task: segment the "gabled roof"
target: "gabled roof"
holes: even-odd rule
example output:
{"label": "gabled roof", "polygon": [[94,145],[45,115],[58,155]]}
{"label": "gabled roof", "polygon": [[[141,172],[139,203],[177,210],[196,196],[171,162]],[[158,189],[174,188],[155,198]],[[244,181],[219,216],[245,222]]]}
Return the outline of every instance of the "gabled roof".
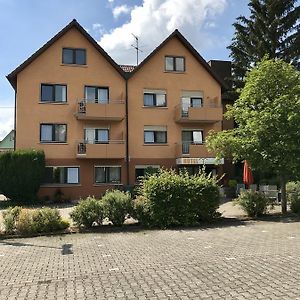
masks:
{"label": "gabled roof", "polygon": [[120,75],[124,77],[124,72],[120,67],[104,50],[88,33],[74,18],[70,23],[59,32],[45,44],[31,56],[7,76],[7,78],[15,90],[17,86],[17,75],[24,69],[33,61],[46,50],[68,31],[73,28],[75,28],[82,34],[86,37],[86,38],[106,59],[117,71]]}
{"label": "gabled roof", "polygon": [[189,42],[179,31],[177,28],[173,33],[172,33],[156,48],[129,74],[129,77],[133,76],[136,72],[144,66],[154,55],[168,43],[171,39],[176,38],[187,48],[194,57],[208,72],[223,88],[227,88],[227,86],[225,82],[214,72],[210,66],[198,52]]}

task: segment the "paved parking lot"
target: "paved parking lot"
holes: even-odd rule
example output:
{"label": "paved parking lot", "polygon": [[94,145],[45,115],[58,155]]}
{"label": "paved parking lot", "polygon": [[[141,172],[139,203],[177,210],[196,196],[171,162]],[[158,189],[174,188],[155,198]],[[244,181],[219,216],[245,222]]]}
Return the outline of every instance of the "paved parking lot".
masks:
{"label": "paved parking lot", "polygon": [[176,299],[300,299],[300,223],[287,220],[283,223],[269,222],[251,222],[238,225],[202,229],[103,233],[78,234],[59,236],[0,240],[0,299]]}

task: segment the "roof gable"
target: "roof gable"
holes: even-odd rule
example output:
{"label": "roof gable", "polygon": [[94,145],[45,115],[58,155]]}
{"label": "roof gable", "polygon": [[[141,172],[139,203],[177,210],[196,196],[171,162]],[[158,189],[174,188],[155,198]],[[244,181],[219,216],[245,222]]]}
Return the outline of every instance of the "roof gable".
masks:
{"label": "roof gable", "polygon": [[130,73],[126,75],[129,77],[129,78],[135,74],[139,70],[154,56],[173,38],[177,38],[184,46],[193,56],[205,69],[223,88],[227,88],[227,87],[224,81],[214,72],[210,66],[198,52],[189,42],[179,31],[177,28],[172,34],[171,34],[156,48]]}
{"label": "roof gable", "polygon": [[72,28],[76,28],[96,49],[100,53],[116,70],[124,78],[124,72],[120,66],[107,54],[104,50],[87,32],[74,18],[70,23],[59,32],[31,56],[26,60],[7,76],[7,78],[15,90],[17,86],[17,75],[36,59],[40,55],[48,49],[52,45],[61,37]]}

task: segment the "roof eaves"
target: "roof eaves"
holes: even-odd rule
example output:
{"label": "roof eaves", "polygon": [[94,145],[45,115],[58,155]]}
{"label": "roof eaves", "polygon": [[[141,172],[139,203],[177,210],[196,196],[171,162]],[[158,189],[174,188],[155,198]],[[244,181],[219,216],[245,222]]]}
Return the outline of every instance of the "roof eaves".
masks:
{"label": "roof eaves", "polygon": [[77,21],[78,20],[74,19],[66,26],[47,42],[39,49],[21,64],[14,70],[9,74],[6,77],[15,90],[17,86],[17,75],[24,69],[34,60],[45,51],[61,37],[69,30],[74,27],[78,29],[78,31],[82,33],[93,46],[104,56],[107,60],[117,71],[124,78],[124,72],[119,66],[101,47],[86,31]]}
{"label": "roof eaves", "polygon": [[221,86],[222,88],[226,90],[228,88],[226,83],[213,71],[209,65],[193,46],[190,43],[179,31],[177,28],[173,33],[172,33],[157,47],[133,70],[134,71],[129,74],[129,78],[133,76],[140,69],[162,48],[166,45],[168,41],[175,37],[177,37],[182,43],[192,54],[200,63],[211,75]]}

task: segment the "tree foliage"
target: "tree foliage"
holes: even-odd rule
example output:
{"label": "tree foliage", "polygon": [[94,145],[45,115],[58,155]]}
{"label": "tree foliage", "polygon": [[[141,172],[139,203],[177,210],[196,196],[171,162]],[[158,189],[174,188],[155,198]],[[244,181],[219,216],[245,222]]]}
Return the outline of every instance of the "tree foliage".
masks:
{"label": "tree foliage", "polygon": [[300,172],[300,72],[296,70],[293,66],[278,59],[264,59],[246,76],[245,85],[238,100],[234,104],[233,106],[229,106],[225,117],[234,119],[237,124],[237,128],[217,133],[211,133],[207,140],[207,145],[210,150],[216,153],[217,157],[229,157],[236,161],[245,159],[248,160],[255,169],[266,170],[279,174],[285,189],[285,182],[299,177]]}
{"label": "tree foliage", "polygon": [[227,48],[231,51],[231,55],[233,66],[233,70],[234,84],[237,89],[243,87],[243,80],[247,71],[267,54],[271,58],[279,58],[289,63],[300,66],[300,8],[297,4],[297,0],[250,0],[248,5],[250,9],[250,15],[248,18],[244,16],[240,16],[234,24],[235,31],[231,45]]}
{"label": "tree foliage", "polygon": [[16,151],[7,152],[0,155],[0,191],[7,197],[13,200],[22,201],[32,201],[36,199],[36,193],[38,192],[45,168],[45,157],[44,152],[33,150],[18,150]]}

